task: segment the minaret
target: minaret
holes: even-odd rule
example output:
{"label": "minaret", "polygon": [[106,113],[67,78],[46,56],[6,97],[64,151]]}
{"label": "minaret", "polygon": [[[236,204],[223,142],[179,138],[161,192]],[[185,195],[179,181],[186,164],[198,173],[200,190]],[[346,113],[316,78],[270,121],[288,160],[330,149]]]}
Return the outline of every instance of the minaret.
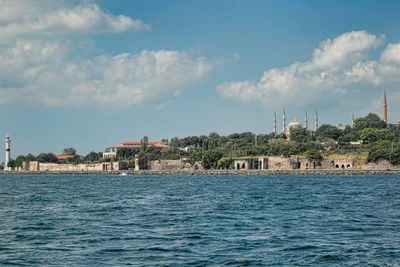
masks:
{"label": "minaret", "polygon": [[305,111],[305,129],[309,128],[308,127],[308,120],[307,111]]}
{"label": "minaret", "polygon": [[354,128],[354,113],[352,113],[352,128]]}
{"label": "minaret", "polygon": [[315,114],[315,132],[318,128],[318,114],[317,109],[316,107]]}
{"label": "minaret", "polygon": [[383,113],[384,119],[383,119],[387,124],[387,105],[386,94],[386,90],[384,90],[384,100],[383,109]]}
{"label": "minaret", "polygon": [[283,110],[283,128],[282,132],[286,132],[286,121],[285,108]]}
{"label": "minaret", "polygon": [[276,110],[274,110],[274,114],[273,127],[273,132],[275,136],[277,132],[276,121],[277,123],[276,118]]}
{"label": "minaret", "polygon": [[5,141],[6,152],[5,157],[5,170],[9,170],[8,164],[10,160],[10,144],[11,140],[9,136],[10,135],[7,135]]}

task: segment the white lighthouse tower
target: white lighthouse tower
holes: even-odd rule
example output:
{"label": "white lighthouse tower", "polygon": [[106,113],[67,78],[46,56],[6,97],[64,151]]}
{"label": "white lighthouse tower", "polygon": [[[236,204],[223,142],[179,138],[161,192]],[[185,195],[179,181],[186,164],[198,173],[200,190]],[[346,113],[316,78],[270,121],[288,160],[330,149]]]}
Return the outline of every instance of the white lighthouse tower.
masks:
{"label": "white lighthouse tower", "polygon": [[11,140],[9,136],[10,135],[7,135],[5,141],[6,150],[5,159],[5,164],[4,169],[6,170],[10,170],[10,167],[9,169],[8,164],[10,160],[10,144]]}

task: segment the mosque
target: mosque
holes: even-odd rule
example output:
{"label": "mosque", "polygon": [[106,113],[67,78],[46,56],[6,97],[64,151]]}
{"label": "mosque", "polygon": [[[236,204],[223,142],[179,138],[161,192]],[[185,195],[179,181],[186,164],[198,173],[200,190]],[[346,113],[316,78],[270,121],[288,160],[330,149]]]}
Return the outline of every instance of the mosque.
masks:
{"label": "mosque", "polygon": [[[290,135],[291,131],[295,129],[302,128],[308,129],[308,121],[307,110],[305,113],[305,121],[304,126],[299,122],[295,119],[286,125],[286,111],[284,107],[283,112],[283,121],[282,123],[283,127],[281,133],[283,133],[286,135],[287,139],[290,139]],[[387,116],[387,107],[386,90],[384,90],[383,112],[383,120],[389,125],[393,125],[388,123]],[[313,135],[318,128],[318,111],[316,108],[315,112],[314,131],[311,132]],[[277,130],[276,109],[274,112],[273,128],[273,132],[276,136]],[[344,130],[345,126],[340,124],[338,127],[339,129]],[[352,116],[352,123],[351,127],[354,127],[354,113]],[[400,127],[400,120],[398,124]]]}
{"label": "mosque", "polygon": [[[287,137],[289,140],[291,131],[295,129],[302,128],[308,129],[308,119],[307,110],[305,113],[305,121],[304,126],[299,122],[295,119],[286,125],[286,111],[284,107],[283,112],[283,121],[282,123],[283,127],[281,133],[284,133]],[[273,132],[276,136],[277,132],[277,128],[276,111],[274,111]],[[318,111],[316,108],[315,112],[314,131],[315,132],[318,128]]]}

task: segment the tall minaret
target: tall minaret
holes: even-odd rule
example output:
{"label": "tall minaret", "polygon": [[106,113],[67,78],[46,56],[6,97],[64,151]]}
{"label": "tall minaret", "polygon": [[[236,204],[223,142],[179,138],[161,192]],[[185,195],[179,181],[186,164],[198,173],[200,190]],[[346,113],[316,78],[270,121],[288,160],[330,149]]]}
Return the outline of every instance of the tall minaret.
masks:
{"label": "tall minaret", "polygon": [[283,128],[282,132],[286,132],[286,121],[285,108],[283,110]]}
{"label": "tall minaret", "polygon": [[10,160],[10,144],[11,140],[9,136],[10,135],[7,135],[5,141],[6,152],[5,157],[5,170],[9,170],[8,164]]}
{"label": "tall minaret", "polygon": [[315,132],[318,128],[318,114],[317,109],[316,107],[315,114]]}
{"label": "tall minaret", "polygon": [[307,111],[305,111],[305,129],[309,128],[308,127],[308,120]]}
{"label": "tall minaret", "polygon": [[276,119],[276,110],[274,110],[274,114],[273,127],[273,132],[275,136],[277,132],[277,128],[276,125],[277,127],[276,122],[277,122]]}
{"label": "tall minaret", "polygon": [[387,105],[386,94],[386,90],[384,90],[384,99],[383,110],[384,120],[387,124]]}
{"label": "tall minaret", "polygon": [[352,113],[352,128],[354,128],[354,113]]}

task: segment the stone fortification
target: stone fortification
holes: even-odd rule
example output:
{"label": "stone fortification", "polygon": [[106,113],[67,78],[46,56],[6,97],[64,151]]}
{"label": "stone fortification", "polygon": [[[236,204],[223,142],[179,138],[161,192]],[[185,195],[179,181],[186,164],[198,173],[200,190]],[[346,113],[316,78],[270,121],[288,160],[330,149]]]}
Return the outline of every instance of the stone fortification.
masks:
{"label": "stone fortification", "polygon": [[109,162],[90,164],[68,164],[46,163],[40,163],[37,161],[33,161],[29,162],[23,162],[21,170],[23,171],[44,172],[88,172],[111,171],[117,171],[121,168],[119,162]]}
{"label": "stone fortification", "polygon": [[377,162],[371,162],[367,164],[363,164],[361,167],[362,170],[400,170],[400,166],[399,165],[395,166],[390,164],[387,160],[380,160]]}
{"label": "stone fortification", "polygon": [[234,158],[232,168],[236,170],[349,170],[354,170],[358,169],[367,170],[386,170],[390,169],[395,170],[399,170],[400,166],[392,166],[389,162],[382,160],[376,163],[366,163],[367,158],[367,154],[356,154],[338,155],[336,154],[317,159],[308,158],[304,156],[291,156],[290,158],[271,156],[258,156]]}
{"label": "stone fortification", "polygon": [[181,170],[202,170],[204,169],[201,163],[202,162],[195,162],[193,165],[186,161],[182,159],[180,160],[160,160],[150,161],[149,164],[149,170],[158,171],[164,170],[168,171]]}

